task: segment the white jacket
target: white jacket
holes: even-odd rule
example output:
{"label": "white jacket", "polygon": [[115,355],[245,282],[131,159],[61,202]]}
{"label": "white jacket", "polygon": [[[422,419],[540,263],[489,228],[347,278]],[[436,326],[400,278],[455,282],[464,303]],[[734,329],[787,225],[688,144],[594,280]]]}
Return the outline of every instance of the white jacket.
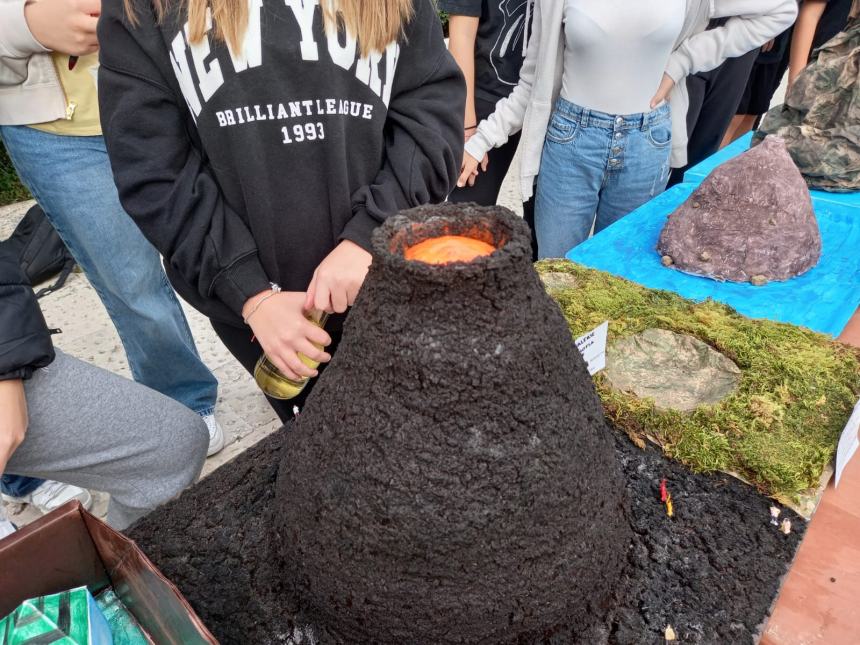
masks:
{"label": "white jacket", "polygon": [[[762,45],[789,27],[797,16],[797,0],[687,0],[686,14],[683,27],[665,71],[676,83],[669,97],[672,113],[672,167],[683,167],[687,161],[687,144],[686,119],[689,102],[685,79],[688,75],[714,69],[728,58],[740,56]],[[527,52],[521,71],[519,83],[510,95],[497,103],[494,113],[479,124],[477,131],[466,144],[466,150],[473,158],[480,159],[491,149],[505,144],[511,135],[522,129],[520,177],[523,200],[532,197],[534,181],[538,174],[547,126],[561,88],[564,52],[563,16],[564,0],[535,0],[534,14]],[[724,26],[706,31],[711,19],[731,17]]]}
{"label": "white jacket", "polygon": [[25,0],[0,0],[0,125],[23,125],[53,121],[66,116],[66,99],[49,51],[34,38],[29,29],[24,14]]}

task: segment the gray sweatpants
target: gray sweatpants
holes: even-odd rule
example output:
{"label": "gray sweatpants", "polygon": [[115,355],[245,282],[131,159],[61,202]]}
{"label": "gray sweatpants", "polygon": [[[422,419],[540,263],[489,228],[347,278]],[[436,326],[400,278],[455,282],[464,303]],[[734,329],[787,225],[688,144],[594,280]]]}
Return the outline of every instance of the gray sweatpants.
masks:
{"label": "gray sweatpants", "polygon": [[6,473],[50,479],[108,493],[112,496],[106,520],[115,528],[124,529],[137,519],[175,496],[198,478],[206,455],[209,438],[205,423],[198,415],[175,401],[144,386],[73,358],[57,350],[55,360],[49,367],[37,371],[25,384],[30,422],[25,438],[7,465]]}

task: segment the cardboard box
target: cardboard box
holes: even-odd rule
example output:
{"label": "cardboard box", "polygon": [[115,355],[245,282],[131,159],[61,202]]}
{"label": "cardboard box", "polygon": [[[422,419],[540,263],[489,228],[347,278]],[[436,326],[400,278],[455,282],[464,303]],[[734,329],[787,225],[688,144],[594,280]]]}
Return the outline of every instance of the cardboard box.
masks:
{"label": "cardboard box", "polygon": [[174,585],[162,575],[134,543],[90,514],[77,502],[71,502],[0,541],[0,616],[6,616],[27,599],[87,586],[94,596],[110,585],[155,645],[201,645],[218,643]]}

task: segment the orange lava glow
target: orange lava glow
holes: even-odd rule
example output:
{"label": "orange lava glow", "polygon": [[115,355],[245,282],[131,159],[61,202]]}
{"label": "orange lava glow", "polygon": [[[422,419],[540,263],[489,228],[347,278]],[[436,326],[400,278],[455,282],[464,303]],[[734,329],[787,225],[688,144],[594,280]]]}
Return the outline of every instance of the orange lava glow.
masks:
{"label": "orange lava glow", "polygon": [[496,250],[494,246],[486,242],[469,237],[456,235],[446,235],[428,239],[406,249],[404,255],[407,260],[418,261],[435,265],[449,264],[455,262],[470,262],[479,257],[488,256]]}

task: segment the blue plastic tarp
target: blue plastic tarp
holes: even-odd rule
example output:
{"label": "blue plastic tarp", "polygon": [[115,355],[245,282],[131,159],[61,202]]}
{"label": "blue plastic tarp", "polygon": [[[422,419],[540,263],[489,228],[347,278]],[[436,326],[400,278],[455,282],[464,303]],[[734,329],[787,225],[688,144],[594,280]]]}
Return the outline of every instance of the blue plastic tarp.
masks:
{"label": "blue plastic tarp", "polygon": [[[753,134],[749,133],[687,171],[684,176],[684,183],[699,184],[719,165],[741,154],[749,149],[752,141]],[[860,192],[842,193],[837,193],[815,190],[810,190],[812,197],[824,202],[830,202],[843,206],[860,210]],[[860,217],[860,211],[855,215]]]}
{"label": "blue plastic tarp", "polygon": [[814,196],[813,201],[822,237],[822,256],[819,264],[803,275],[785,282],[756,287],[749,284],[728,283],[682,273],[678,270],[664,267],[656,250],[657,241],[669,214],[688,198],[697,185],[682,184],[672,188],[571,251],[567,256],[570,260],[626,278],[650,288],[668,290],[696,301],[710,298],[729,305],[746,316],[790,323],[834,336],[838,336],[860,304],[860,211],[852,207],[825,201]]}

